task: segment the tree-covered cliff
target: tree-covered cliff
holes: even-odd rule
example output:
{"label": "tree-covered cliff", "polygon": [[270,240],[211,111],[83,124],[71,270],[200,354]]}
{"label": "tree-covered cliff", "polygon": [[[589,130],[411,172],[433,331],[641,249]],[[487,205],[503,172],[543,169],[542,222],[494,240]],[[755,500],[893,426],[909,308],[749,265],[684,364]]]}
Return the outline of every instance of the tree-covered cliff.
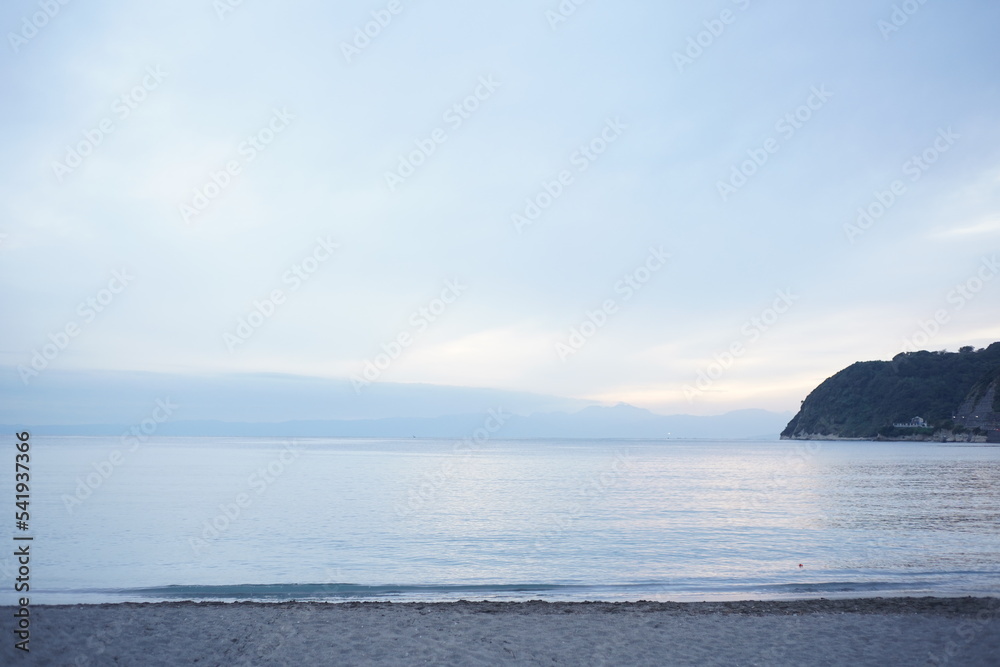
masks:
{"label": "tree-covered cliff", "polygon": [[[800,410],[782,433],[782,438],[804,438],[820,436],[863,438],[898,435],[891,425],[921,416],[934,430],[955,428],[954,418],[963,406],[982,404],[981,398],[1000,380],[1000,343],[995,343],[977,351],[968,346],[955,353],[923,351],[899,354],[890,361],[858,362],[842,370],[819,385],[803,402]],[[991,403],[1000,402],[1000,391],[995,391],[996,398]],[[993,404],[992,410],[1000,413],[1000,405]]]}

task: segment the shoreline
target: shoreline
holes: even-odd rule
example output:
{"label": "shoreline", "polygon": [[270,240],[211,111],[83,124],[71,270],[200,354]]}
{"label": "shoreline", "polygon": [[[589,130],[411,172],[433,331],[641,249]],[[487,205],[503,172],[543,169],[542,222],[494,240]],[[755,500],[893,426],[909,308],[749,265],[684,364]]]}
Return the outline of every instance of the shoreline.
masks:
{"label": "shoreline", "polygon": [[[631,601],[551,601],[538,599],[515,601],[499,601],[462,599],[453,601],[408,601],[404,602],[359,600],[330,602],[326,601],[179,600],[140,602],[119,602],[56,604],[31,604],[32,610],[125,609],[138,609],[159,607],[208,608],[242,607],[255,608],[301,608],[429,610],[445,611],[455,609],[469,610],[482,613],[522,612],[551,613],[615,613],[623,611],[636,611],[696,615],[714,614],[793,615],[808,613],[896,613],[927,613],[953,616],[974,615],[986,607],[1000,617],[1000,596],[906,596],[870,597],[695,601],[676,602],[643,600]],[[0,615],[18,607],[10,605],[0,605]]]}
{"label": "shoreline", "polygon": [[[161,602],[31,606],[31,654],[15,651],[6,625],[0,655],[3,664],[67,664],[71,665],[274,664],[543,664],[856,665],[913,664],[993,665],[1000,652],[1000,597],[916,597],[706,602],[360,602]],[[10,620],[14,607],[4,606],[0,615]]]}
{"label": "shoreline", "polygon": [[921,435],[905,436],[885,436],[879,435],[868,437],[847,437],[812,434],[808,435],[779,436],[779,441],[809,441],[854,442],[877,442],[881,443],[894,442],[932,442],[950,444],[968,444],[973,445],[1000,442],[998,439],[993,439],[988,435],[966,437],[958,436]]}

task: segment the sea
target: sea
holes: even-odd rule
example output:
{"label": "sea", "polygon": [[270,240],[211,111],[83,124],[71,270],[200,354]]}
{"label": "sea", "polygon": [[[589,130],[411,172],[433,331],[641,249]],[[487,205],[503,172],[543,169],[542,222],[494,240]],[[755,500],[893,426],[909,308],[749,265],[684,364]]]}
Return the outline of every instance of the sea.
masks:
{"label": "sea", "polygon": [[[31,437],[27,522],[15,524],[14,445],[5,448],[0,498],[8,507],[8,546],[0,557],[0,605],[28,596],[32,605],[174,600],[257,601],[645,600],[672,601],[909,596],[1000,595],[1000,447],[991,444],[786,441],[496,439],[484,431],[462,440],[173,437]],[[29,544],[28,592],[13,590],[21,567],[14,550]]]}

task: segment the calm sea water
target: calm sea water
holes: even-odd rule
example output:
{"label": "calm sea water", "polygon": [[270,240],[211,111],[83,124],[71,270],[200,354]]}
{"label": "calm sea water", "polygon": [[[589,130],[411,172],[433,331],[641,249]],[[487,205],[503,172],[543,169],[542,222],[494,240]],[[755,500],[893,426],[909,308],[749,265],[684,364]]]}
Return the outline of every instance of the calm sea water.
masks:
{"label": "calm sea water", "polygon": [[[31,534],[32,603],[183,599],[377,599],[400,600],[508,599],[686,600],[889,595],[1000,594],[1000,447],[922,443],[642,441],[492,441],[460,446],[445,440],[157,438],[133,448],[116,438],[33,437],[30,531],[16,534]],[[13,603],[14,549],[3,549],[1,604]],[[0,498],[13,503],[13,473],[0,479]]]}

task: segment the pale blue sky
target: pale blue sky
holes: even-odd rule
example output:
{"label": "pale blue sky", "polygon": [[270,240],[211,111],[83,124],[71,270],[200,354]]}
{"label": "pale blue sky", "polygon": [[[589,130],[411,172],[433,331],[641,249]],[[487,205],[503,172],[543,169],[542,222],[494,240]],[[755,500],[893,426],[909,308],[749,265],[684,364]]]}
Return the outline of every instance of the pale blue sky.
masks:
{"label": "pale blue sky", "polygon": [[[80,330],[24,388],[43,397],[47,370],[130,370],[178,373],[273,372],[343,379],[360,374],[385,343],[409,333],[412,342],[374,381],[482,387],[639,405],[662,413],[712,414],[750,406],[791,411],[818,382],[857,359],[891,358],[940,310],[944,321],[921,347],[948,350],[1000,340],[1000,279],[986,281],[972,299],[956,298],[955,286],[994,273],[987,260],[1000,250],[1000,51],[996,38],[1000,6],[988,1],[925,2],[892,34],[878,28],[895,10],[889,1],[656,3],[589,0],[553,30],[545,16],[558,1],[400,2],[401,12],[348,64],[340,46],[389,2],[245,2],[220,20],[210,0],[164,3],[70,2],[24,43],[13,38],[40,3],[15,0],[0,9],[6,49],[0,62],[5,138],[0,173],[0,276],[5,327],[0,335],[0,363],[13,375],[71,322]],[[510,219],[565,169],[573,179],[538,219],[518,232]],[[446,138],[413,174],[391,191],[384,174],[441,127]],[[179,209],[234,159],[241,170],[203,212],[185,222]],[[224,336],[276,289],[284,300],[250,338],[229,350]],[[850,242],[844,228],[897,179],[906,189],[880,218]],[[778,150],[724,202],[717,184],[773,137]],[[52,166],[107,118],[114,129],[60,181]],[[556,348],[610,299],[614,310],[579,350],[562,360]],[[682,72],[674,56],[726,10],[729,23]],[[652,246],[672,256],[630,297],[615,285],[646,262]],[[285,273],[316,251],[318,237],[339,246],[298,289]],[[123,269],[133,278],[90,322],[79,308]],[[577,148],[600,136],[609,120],[619,128],[606,151],[581,172]],[[278,109],[281,129],[251,162],[240,144],[270,124]],[[426,329],[418,324],[451,279],[461,292]],[[906,161],[935,145],[946,150],[915,181]],[[766,330],[751,322],[769,314],[780,289],[796,297]],[[481,97],[459,127],[444,114],[478,89]],[[776,123],[810,101],[809,117],[793,134]],[[713,358],[738,343],[744,351],[722,374],[712,371]],[[126,118],[116,100],[142,84],[148,83]],[[720,376],[697,388],[699,371]]]}

